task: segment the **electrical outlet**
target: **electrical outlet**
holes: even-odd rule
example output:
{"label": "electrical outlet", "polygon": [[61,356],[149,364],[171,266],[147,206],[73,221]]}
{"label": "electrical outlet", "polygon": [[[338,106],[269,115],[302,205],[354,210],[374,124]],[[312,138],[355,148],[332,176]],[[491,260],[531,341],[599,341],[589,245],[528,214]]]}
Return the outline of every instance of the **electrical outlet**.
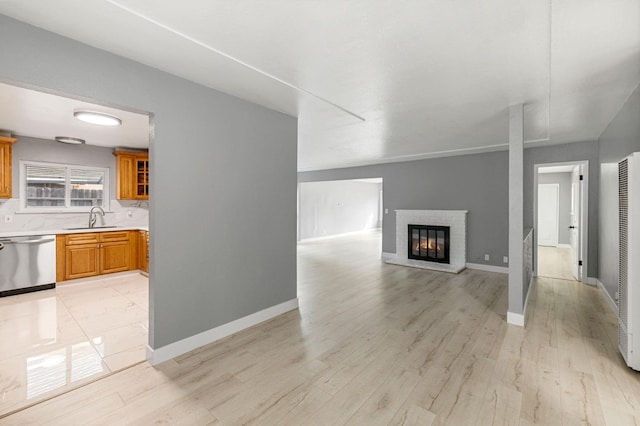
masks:
{"label": "electrical outlet", "polygon": [[491,260],[490,259],[490,255],[489,254],[485,254],[484,256],[484,260],[487,261]]}
{"label": "electrical outlet", "polygon": [[133,212],[130,210],[128,210],[127,213],[128,218],[132,218],[133,216]]}
{"label": "electrical outlet", "polygon": [[509,259],[508,260],[508,256],[503,256],[503,263],[506,263],[504,264],[508,263]]}
{"label": "electrical outlet", "polygon": [[385,214],[388,214],[389,210],[388,212],[388,208],[385,208],[384,211]]}
{"label": "electrical outlet", "polygon": [[615,295],[615,299],[616,301],[619,300],[619,294],[616,290]]}
{"label": "electrical outlet", "polygon": [[5,215],[4,218],[4,223],[13,223],[13,215]]}

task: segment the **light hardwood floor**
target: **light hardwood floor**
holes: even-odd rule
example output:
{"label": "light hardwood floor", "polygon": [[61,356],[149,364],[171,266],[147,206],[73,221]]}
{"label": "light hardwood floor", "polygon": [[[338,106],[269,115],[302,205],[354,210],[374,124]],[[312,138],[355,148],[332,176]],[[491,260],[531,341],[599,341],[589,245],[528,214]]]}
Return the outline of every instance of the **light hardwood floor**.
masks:
{"label": "light hardwood floor", "polygon": [[566,248],[546,246],[538,246],[538,275],[542,277],[546,277],[570,280],[575,280],[572,270],[573,255],[570,248]]}
{"label": "light hardwood floor", "polygon": [[458,275],[380,264],[380,234],[373,233],[301,244],[298,251],[300,309],[155,367],[144,363],[1,420],[8,424],[151,424],[162,421],[169,424],[364,425],[487,425],[498,424],[543,425],[604,424],[615,425],[640,424],[640,374],[625,367],[617,352],[615,318],[596,289],[576,282],[540,279],[533,285],[526,329],[506,325],[507,275],[467,270]]}

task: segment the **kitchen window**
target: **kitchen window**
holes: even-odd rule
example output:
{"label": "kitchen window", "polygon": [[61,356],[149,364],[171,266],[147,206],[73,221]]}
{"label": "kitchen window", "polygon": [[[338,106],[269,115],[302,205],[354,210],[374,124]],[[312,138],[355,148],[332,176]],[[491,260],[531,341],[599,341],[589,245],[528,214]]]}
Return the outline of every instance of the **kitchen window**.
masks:
{"label": "kitchen window", "polygon": [[25,161],[20,161],[20,179],[21,187],[20,192],[21,208],[22,212],[86,212],[96,205],[108,210],[109,202],[109,169],[105,168]]}

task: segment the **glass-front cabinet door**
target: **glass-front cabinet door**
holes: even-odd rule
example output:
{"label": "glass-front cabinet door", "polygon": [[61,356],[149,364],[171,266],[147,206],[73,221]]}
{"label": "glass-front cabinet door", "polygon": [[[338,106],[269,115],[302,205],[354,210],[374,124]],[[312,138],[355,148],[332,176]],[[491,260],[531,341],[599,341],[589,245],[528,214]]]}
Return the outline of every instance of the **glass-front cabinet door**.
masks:
{"label": "glass-front cabinet door", "polygon": [[116,194],[118,199],[123,200],[149,200],[149,158],[148,153],[120,151],[114,151],[114,154],[117,158],[117,189]]}
{"label": "glass-front cabinet door", "polygon": [[136,199],[148,199],[149,179],[149,163],[148,159],[136,159]]}

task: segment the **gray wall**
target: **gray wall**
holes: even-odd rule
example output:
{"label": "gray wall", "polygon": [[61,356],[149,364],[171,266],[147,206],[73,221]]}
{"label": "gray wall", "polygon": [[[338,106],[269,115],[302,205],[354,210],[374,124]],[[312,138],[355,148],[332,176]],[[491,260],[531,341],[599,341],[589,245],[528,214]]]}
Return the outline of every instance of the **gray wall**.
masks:
{"label": "gray wall", "polygon": [[559,184],[559,219],[558,242],[560,244],[570,244],[570,235],[569,228],[570,224],[571,200],[571,185],[572,173],[540,173],[538,177],[538,184]]}
{"label": "gray wall", "polygon": [[599,139],[600,182],[602,195],[600,201],[600,238],[599,279],[613,299],[617,290],[618,276],[619,243],[618,228],[618,177],[617,162],[631,153],[640,151],[640,89],[638,85],[621,109],[605,130]]}
{"label": "gray wall", "polygon": [[19,198],[19,190],[20,186],[19,177],[20,173],[19,166],[21,160],[36,161],[109,168],[109,179],[110,199],[115,199],[116,189],[116,163],[112,148],[99,147],[88,145],[72,145],[60,143],[53,140],[48,140],[21,136],[17,136],[18,141],[14,144],[12,149],[13,165],[13,171],[12,175],[13,183],[13,198]]}
{"label": "gray wall", "polygon": [[[299,182],[306,182],[377,177],[383,177],[384,208],[390,211],[384,215],[383,228],[383,252],[395,253],[395,209],[448,209],[469,210],[467,236],[467,262],[503,266],[502,257],[508,255],[508,152],[503,151],[488,153],[357,167],[297,173]],[[598,230],[598,144],[594,141],[524,149],[524,228],[533,228],[533,196],[534,164],[590,160],[589,221],[589,276],[597,276]],[[484,261],[484,253],[490,254],[490,261]]]}
{"label": "gray wall", "polygon": [[295,119],[123,58],[19,22],[0,15],[0,51],[5,60],[0,68],[0,80],[25,83],[117,107],[122,106],[153,113],[155,138],[150,145],[151,186],[150,201],[151,254],[150,275],[150,347],[158,348],[296,297],[296,177],[297,123]]}
{"label": "gray wall", "polygon": [[[300,182],[322,181],[360,178],[383,177],[383,207],[390,212],[383,217],[383,252],[395,253],[395,209],[431,209],[468,210],[467,261],[471,263],[481,263],[506,267],[501,258],[508,255],[508,157],[506,151],[498,152],[414,161],[299,173],[298,178]],[[484,261],[484,253],[490,253],[490,261]]]}
{"label": "gray wall", "polygon": [[599,188],[598,147],[598,141],[592,142],[582,142],[525,149],[524,156],[524,227],[529,228],[533,226],[534,164],[541,164],[589,160],[588,240],[588,268],[587,273],[588,277],[598,277],[598,222]]}
{"label": "gray wall", "polygon": [[379,214],[380,184],[355,181],[332,181],[328,182],[320,182],[304,183],[300,184],[299,201],[299,211],[300,231],[302,239],[335,235],[375,228],[378,226]]}

